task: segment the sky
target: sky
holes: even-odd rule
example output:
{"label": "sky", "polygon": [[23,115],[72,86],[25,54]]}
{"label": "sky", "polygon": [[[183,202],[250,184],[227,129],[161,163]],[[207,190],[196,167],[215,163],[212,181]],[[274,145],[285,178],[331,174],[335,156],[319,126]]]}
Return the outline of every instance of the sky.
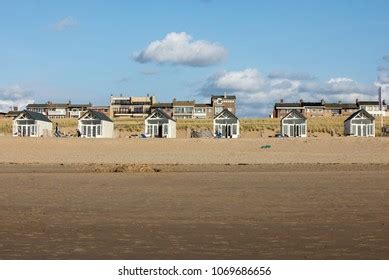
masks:
{"label": "sky", "polygon": [[262,117],[271,114],[273,104],[281,99],[292,102],[302,99],[306,101],[324,100],[328,102],[354,102],[357,98],[361,100],[377,100],[377,86],[384,86],[384,98],[389,99],[389,0],[327,0],[323,1],[239,0],[215,0],[69,1],[0,0],[0,111],[7,111],[12,106],[22,107],[31,102],[66,102],[79,103],[90,102],[96,105],[108,105],[110,95],[141,96],[152,93],[161,102],[171,101],[174,97],[181,100],[195,100],[199,102],[209,102],[211,94],[229,94],[237,96],[237,114],[242,117]]}

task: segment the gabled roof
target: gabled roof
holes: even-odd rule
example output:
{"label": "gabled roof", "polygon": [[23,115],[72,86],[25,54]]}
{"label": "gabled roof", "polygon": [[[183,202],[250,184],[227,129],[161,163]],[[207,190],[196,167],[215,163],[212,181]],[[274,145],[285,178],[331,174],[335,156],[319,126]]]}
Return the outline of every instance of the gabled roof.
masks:
{"label": "gabled roof", "polygon": [[91,115],[93,118],[102,120],[110,122],[114,122],[105,114],[104,113],[89,109],[89,110],[84,113],[79,119],[79,120],[83,118],[87,115]]}
{"label": "gabled roof", "polygon": [[344,122],[346,122],[354,118],[359,114],[361,113],[371,120],[375,120],[375,118],[365,110],[363,109],[361,109],[357,111],[350,115]]}
{"label": "gabled roof", "polygon": [[214,119],[217,119],[224,115],[225,115],[229,118],[232,118],[238,120],[238,119],[232,112],[227,109],[224,109],[224,110],[214,117]]}
{"label": "gabled roof", "polygon": [[281,120],[281,121],[287,118],[291,115],[294,114],[298,116],[300,118],[305,120],[307,119],[303,114],[296,110],[292,110],[284,116]]}
{"label": "gabled roof", "polygon": [[162,110],[158,108],[155,109],[145,118],[148,119],[157,113],[159,113],[165,118],[173,121],[176,122],[176,120],[172,118],[172,117],[167,114]]}
{"label": "gabled roof", "polygon": [[22,115],[25,114],[32,119],[40,121],[49,122],[51,123],[51,121],[46,115],[39,113],[27,110],[24,110],[20,112],[16,117],[17,118]]}

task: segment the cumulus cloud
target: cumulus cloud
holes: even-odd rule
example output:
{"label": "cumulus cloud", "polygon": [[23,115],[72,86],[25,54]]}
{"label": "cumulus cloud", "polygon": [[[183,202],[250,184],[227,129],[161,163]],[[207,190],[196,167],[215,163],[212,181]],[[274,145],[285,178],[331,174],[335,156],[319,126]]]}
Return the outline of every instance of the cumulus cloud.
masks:
{"label": "cumulus cloud", "polygon": [[19,108],[24,108],[28,103],[32,103],[35,101],[32,99],[33,93],[31,90],[24,89],[18,85],[14,85],[16,86],[12,86],[4,88],[0,88],[0,111],[3,112],[7,112],[12,109],[11,108],[15,106]]}
{"label": "cumulus cloud", "polygon": [[56,22],[51,26],[53,30],[58,32],[67,29],[76,27],[79,25],[78,21],[73,18],[69,16],[66,17]]}
{"label": "cumulus cloud", "polygon": [[285,102],[296,102],[302,99],[309,101],[317,101],[323,99],[327,102],[355,102],[355,99],[366,100],[376,99],[377,89],[374,85],[365,85],[346,77],[333,78],[325,82],[322,82],[308,75],[295,74],[291,73],[273,73],[266,75],[255,69],[243,69],[245,70],[218,73],[210,76],[199,90],[199,95],[204,96],[208,96],[211,94],[220,94],[226,92],[237,96],[238,110],[238,115],[247,117],[257,116],[265,116],[271,114],[274,103],[284,98]]}
{"label": "cumulus cloud", "polygon": [[178,33],[173,32],[168,34],[161,40],[152,41],[144,50],[133,54],[135,61],[142,63],[154,62],[160,64],[166,64],[183,65],[197,67],[203,67],[218,64],[226,58],[227,52],[225,48],[219,44],[201,40],[194,41],[190,35],[184,32]]}

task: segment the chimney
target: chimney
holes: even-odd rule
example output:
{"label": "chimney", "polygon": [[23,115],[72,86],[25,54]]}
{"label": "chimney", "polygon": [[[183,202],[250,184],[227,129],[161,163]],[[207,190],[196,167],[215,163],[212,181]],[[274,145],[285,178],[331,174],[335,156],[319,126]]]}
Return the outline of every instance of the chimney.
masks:
{"label": "chimney", "polygon": [[71,105],[71,100],[70,101],[69,99],[68,104]]}
{"label": "chimney", "polygon": [[300,99],[300,103],[303,103],[303,99]]}
{"label": "chimney", "polygon": [[360,99],[356,99],[356,104],[358,104],[359,100]]}
{"label": "chimney", "polygon": [[321,99],[321,103],[323,106],[325,102],[324,99]]}
{"label": "chimney", "polygon": [[280,103],[283,103],[285,101],[282,99],[280,99]]}
{"label": "chimney", "polygon": [[13,109],[13,111],[18,111],[18,107],[16,106],[14,106]]}
{"label": "chimney", "polygon": [[225,90],[224,94],[224,98],[227,98],[227,94]]}

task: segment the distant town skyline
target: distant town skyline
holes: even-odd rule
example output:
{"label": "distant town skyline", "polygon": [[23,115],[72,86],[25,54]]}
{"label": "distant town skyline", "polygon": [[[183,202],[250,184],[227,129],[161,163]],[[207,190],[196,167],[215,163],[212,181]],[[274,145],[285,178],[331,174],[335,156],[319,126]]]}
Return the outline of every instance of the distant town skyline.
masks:
{"label": "distant town skyline", "polygon": [[356,100],[376,100],[378,86],[384,86],[383,99],[389,99],[389,38],[386,34],[389,27],[389,2],[382,0],[334,1],[260,1],[256,0],[230,1],[215,0],[119,1],[64,1],[60,2],[44,1],[16,1],[3,1],[0,11],[0,35],[3,40],[0,46],[0,111],[8,110],[12,106],[23,107],[29,103],[50,101],[57,102],[92,103],[98,105],[108,105],[110,95],[145,96],[149,94],[157,96],[157,101],[169,101],[175,97],[180,100],[208,100],[211,94],[228,94],[237,96],[237,114],[242,117],[265,116],[271,113],[274,103],[279,101],[318,100],[351,102]]}

